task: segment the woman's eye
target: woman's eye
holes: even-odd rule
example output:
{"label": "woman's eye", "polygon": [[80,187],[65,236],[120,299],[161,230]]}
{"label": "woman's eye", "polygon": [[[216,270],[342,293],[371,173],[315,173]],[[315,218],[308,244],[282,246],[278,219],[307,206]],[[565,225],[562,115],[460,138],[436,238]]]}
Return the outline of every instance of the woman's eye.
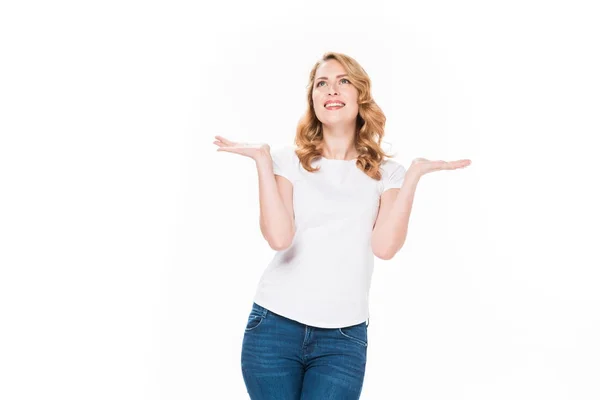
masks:
{"label": "woman's eye", "polygon": [[[349,79],[343,78],[339,81],[342,83],[350,83]],[[319,81],[316,85],[316,87],[320,87],[321,85],[321,83],[327,83],[324,81]]]}

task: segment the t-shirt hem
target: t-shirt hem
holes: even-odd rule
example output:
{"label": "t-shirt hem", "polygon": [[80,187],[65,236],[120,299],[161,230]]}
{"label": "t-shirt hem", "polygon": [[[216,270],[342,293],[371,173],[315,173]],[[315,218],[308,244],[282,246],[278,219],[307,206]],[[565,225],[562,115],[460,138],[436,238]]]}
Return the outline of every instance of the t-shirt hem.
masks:
{"label": "t-shirt hem", "polygon": [[353,320],[349,320],[342,322],[337,322],[335,323],[312,320],[308,318],[299,317],[272,304],[256,295],[253,301],[260,306],[274,313],[302,324],[314,327],[332,329],[342,328],[359,324],[365,322],[370,318],[368,316]]}

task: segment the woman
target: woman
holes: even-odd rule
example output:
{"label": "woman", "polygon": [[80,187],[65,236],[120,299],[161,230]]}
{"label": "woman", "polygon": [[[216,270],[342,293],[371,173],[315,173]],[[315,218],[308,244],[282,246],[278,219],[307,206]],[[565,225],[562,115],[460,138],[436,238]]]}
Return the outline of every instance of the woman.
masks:
{"label": "woman", "polygon": [[415,159],[407,170],[384,153],[380,146],[384,133],[385,116],[372,98],[369,76],[354,59],[344,54],[330,52],[325,54],[311,70],[308,88],[308,108],[297,129],[294,146],[285,146],[273,152],[267,144],[235,143],[216,135],[218,150],[240,154],[255,159],[259,178],[260,228],[264,237],[277,253],[261,277],[245,330],[241,360],[243,377],[251,399],[358,399],[362,389],[367,357],[368,296],[375,257],[390,260],[404,244],[416,186],[421,176],[432,171],[457,169],[470,165],[470,160],[447,162]]}

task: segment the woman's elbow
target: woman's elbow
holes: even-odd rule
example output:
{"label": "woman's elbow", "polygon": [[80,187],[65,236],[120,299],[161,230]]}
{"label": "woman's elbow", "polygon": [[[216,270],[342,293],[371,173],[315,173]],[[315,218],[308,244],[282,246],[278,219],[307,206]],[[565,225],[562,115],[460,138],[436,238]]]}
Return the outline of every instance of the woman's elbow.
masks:
{"label": "woman's elbow", "polygon": [[382,260],[390,260],[393,258],[394,254],[390,252],[374,252],[374,255],[378,258]]}
{"label": "woman's elbow", "polygon": [[293,236],[291,237],[285,238],[281,238],[273,239],[269,241],[269,245],[273,250],[277,251],[281,251],[285,250],[290,247],[293,241]]}
{"label": "woman's elbow", "polygon": [[373,254],[378,258],[382,260],[391,260],[399,250],[395,250],[392,248],[382,248],[372,247]]}
{"label": "woman's elbow", "polygon": [[276,243],[271,242],[269,244],[272,249],[276,251],[281,251],[286,250],[289,246],[290,248],[290,244],[285,243],[281,242],[283,243],[276,242]]}

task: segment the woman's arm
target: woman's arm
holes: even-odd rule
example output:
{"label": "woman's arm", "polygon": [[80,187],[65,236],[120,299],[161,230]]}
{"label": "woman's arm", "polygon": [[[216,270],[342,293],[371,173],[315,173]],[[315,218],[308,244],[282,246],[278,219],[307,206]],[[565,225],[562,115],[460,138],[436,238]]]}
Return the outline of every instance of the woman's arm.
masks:
{"label": "woman's arm", "polygon": [[263,143],[247,143],[235,142],[218,135],[213,143],[218,146],[217,151],[224,151],[243,155],[252,158],[255,162],[258,170],[260,217],[260,228],[263,236],[273,250],[282,250],[288,248],[292,243],[295,233],[295,227],[293,210],[292,183],[287,179],[280,176],[275,177],[269,144]]}
{"label": "woman's arm", "polygon": [[372,235],[372,250],[377,257],[386,260],[390,259],[401,249],[406,239],[409,220],[416,189],[420,178],[427,173],[443,170],[453,170],[469,166],[472,162],[468,159],[447,162],[442,160],[432,161],[422,158],[417,158],[412,161],[411,165],[405,175],[404,181],[400,189],[390,189],[383,193],[381,197],[380,207]]}
{"label": "woman's arm", "polygon": [[390,189],[384,192],[381,197],[379,211],[373,231],[371,244],[373,252],[378,258],[385,260],[391,259],[402,247],[406,239],[410,215],[417,186],[420,176],[407,173],[401,189]]}
{"label": "woman's arm", "polygon": [[290,181],[283,177],[274,175],[273,170],[273,162],[269,153],[264,153],[255,158],[258,174],[260,214],[260,227],[262,235],[267,241],[272,249],[277,250],[283,250],[289,247],[293,240],[295,233],[295,229],[293,209],[293,187]]}

